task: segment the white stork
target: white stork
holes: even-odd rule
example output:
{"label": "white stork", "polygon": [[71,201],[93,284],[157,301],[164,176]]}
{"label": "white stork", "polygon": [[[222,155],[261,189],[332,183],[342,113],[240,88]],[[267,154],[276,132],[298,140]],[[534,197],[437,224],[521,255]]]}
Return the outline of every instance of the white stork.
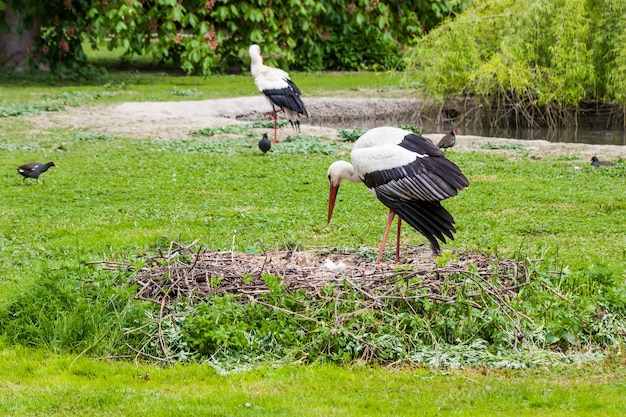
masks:
{"label": "white stork", "polygon": [[458,191],[469,186],[469,181],[455,164],[447,159],[442,152],[431,140],[402,129],[390,127],[380,127],[369,130],[355,142],[351,155],[352,164],[344,161],[335,161],[329,168],[327,174],[330,184],[330,192],[328,212],[328,223],[331,219],[337,194],[341,181],[363,182],[370,191],[386,206],[390,209],[388,221],[378,254],[377,263],[380,263],[390,227],[395,215],[399,215],[396,246],[396,262],[399,262],[399,247],[401,220],[405,221],[427,238],[435,255],[440,254],[439,240],[445,244],[445,236],[453,240],[454,219],[446,209],[440,205],[440,201],[456,195]]}
{"label": "white stork", "polygon": [[264,65],[259,46],[254,44],[249,47],[249,52],[251,59],[251,74],[257,87],[268,99],[272,105],[274,121],[274,139],[273,143],[277,143],[276,131],[277,129],[277,112],[276,107],[283,111],[288,120],[294,129],[298,132],[300,131],[300,119],[302,115],[308,117],[307,111],[301,99],[301,92],[297,86],[290,80],[288,73],[280,69],[271,67]]}

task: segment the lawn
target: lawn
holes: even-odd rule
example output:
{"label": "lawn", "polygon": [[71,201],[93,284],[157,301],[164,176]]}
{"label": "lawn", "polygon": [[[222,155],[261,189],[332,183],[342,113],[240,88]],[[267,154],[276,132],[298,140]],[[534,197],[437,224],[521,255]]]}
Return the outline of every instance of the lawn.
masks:
{"label": "lawn", "polygon": [[[64,274],[88,279],[99,272],[84,263],[104,260],[140,264],[146,256],[167,247],[172,240],[197,243],[207,250],[235,251],[256,254],[280,249],[317,250],[322,247],[374,253],[387,215],[383,207],[362,185],[343,185],[332,224],[326,225],[328,186],[325,169],[336,159],[346,159],[351,144],[322,137],[294,137],[263,157],[256,147],[257,131],[248,126],[226,140],[202,135],[193,140],[150,140],[95,134],[67,128],[44,133],[21,117],[43,111],[64,111],[65,107],[140,100],[191,100],[257,94],[248,76],[183,77],[157,73],[114,72],[93,82],[78,84],[52,82],[49,78],[1,73],[0,114],[3,127],[0,137],[0,263],[0,310],[11,304],[17,294],[28,293],[42,278]],[[608,347],[609,359],[588,364],[574,356],[561,360],[577,364],[542,366],[538,360],[530,369],[498,369],[493,362],[463,370],[402,364],[397,367],[315,364],[260,364],[258,369],[223,375],[207,363],[181,364],[163,368],[150,364],[99,359],[58,345],[53,339],[34,348],[18,347],[6,340],[1,344],[0,410],[7,415],[239,415],[415,415],[417,409],[424,415],[624,415],[623,357],[609,355],[620,346]],[[451,251],[473,251],[528,261],[543,273],[552,289],[564,298],[580,301],[593,317],[598,307],[620,312],[619,292],[608,307],[597,303],[608,286],[623,290],[626,239],[621,224],[626,204],[623,161],[611,168],[598,170],[588,166],[585,155],[553,156],[537,159],[521,148],[504,154],[486,151],[447,152],[469,178],[470,188],[444,204],[457,219],[457,238],[444,246]],[[312,95],[369,94],[376,91],[402,93],[398,74],[297,74],[299,86]],[[14,168],[28,160],[55,161],[58,166],[41,176],[43,184],[24,183]],[[405,226],[402,237],[404,245],[424,244],[425,239]],[[604,339],[621,340],[623,335],[614,333]],[[559,311],[551,311],[546,321],[558,316]]]}
{"label": "lawn", "polygon": [[210,366],[200,364],[167,368],[151,365],[77,359],[67,356],[52,356],[42,352],[4,347],[0,352],[1,361],[0,412],[6,416],[62,415],[95,416],[109,415],[140,416],[200,415],[301,416],[412,416],[416,415],[429,416],[453,415],[460,416],[622,416],[626,411],[626,406],[621,399],[626,394],[625,369],[616,362],[608,362],[537,368],[520,371],[490,369],[486,367],[461,370],[451,370],[423,367],[386,368],[354,365],[345,367],[330,365],[303,366],[299,365],[267,366],[223,376]]}

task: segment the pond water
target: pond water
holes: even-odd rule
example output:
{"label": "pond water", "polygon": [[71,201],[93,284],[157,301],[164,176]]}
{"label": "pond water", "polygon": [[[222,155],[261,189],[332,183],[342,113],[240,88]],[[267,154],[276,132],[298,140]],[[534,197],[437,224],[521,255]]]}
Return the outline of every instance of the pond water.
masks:
{"label": "pond water", "polygon": [[387,117],[373,117],[366,119],[338,119],[332,120],[310,119],[307,124],[322,126],[348,129],[363,128],[370,128],[387,125],[396,126],[405,124],[420,127],[423,132],[434,133],[447,133],[455,126],[459,135],[468,135],[517,139],[526,140],[545,140],[553,142],[579,143],[605,145],[619,145],[626,146],[626,131],[620,128],[610,129],[603,124],[598,126],[588,122],[577,129],[570,128],[554,129],[540,128],[536,129],[520,128],[496,128],[485,126],[439,124],[425,120],[411,120],[411,118],[400,118],[394,119]]}
{"label": "pond water", "polygon": [[[509,128],[480,128],[476,130],[468,128],[467,131],[463,128],[457,128],[457,134],[470,134],[480,136],[497,137],[528,140],[546,140],[552,142],[579,143],[605,145],[626,145],[626,132],[621,129],[601,129],[589,127],[581,127],[577,129],[562,128],[564,129],[553,129],[541,128],[537,129]],[[439,133],[440,129],[435,132]]]}

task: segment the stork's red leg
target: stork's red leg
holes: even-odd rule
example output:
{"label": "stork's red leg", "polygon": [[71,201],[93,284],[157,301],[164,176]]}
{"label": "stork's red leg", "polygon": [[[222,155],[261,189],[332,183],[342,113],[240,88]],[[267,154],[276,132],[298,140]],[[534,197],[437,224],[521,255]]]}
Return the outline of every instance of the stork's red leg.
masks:
{"label": "stork's red leg", "polygon": [[397,231],[396,250],[396,263],[400,263],[400,242],[401,228],[402,220],[399,216],[398,218]]}
{"label": "stork's red leg", "polygon": [[273,110],[274,126],[274,141],[271,143],[274,144],[278,143],[277,136],[277,111],[273,105],[272,106]]}
{"label": "stork's red leg", "polygon": [[382,257],[382,256],[390,228],[390,227],[395,216],[395,214],[392,209],[391,211],[390,209],[389,214],[388,221],[384,234],[379,250],[377,261],[378,264],[380,264]]}

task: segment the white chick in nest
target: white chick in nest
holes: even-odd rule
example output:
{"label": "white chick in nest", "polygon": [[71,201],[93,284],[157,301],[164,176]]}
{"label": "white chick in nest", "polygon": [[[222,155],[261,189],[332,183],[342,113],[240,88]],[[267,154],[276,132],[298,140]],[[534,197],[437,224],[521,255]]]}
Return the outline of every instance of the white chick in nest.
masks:
{"label": "white chick in nest", "polygon": [[337,263],[333,262],[332,260],[328,258],[325,263],[324,265],[327,269],[336,274],[340,274],[344,272],[346,268],[346,265],[342,262],[341,261]]}

